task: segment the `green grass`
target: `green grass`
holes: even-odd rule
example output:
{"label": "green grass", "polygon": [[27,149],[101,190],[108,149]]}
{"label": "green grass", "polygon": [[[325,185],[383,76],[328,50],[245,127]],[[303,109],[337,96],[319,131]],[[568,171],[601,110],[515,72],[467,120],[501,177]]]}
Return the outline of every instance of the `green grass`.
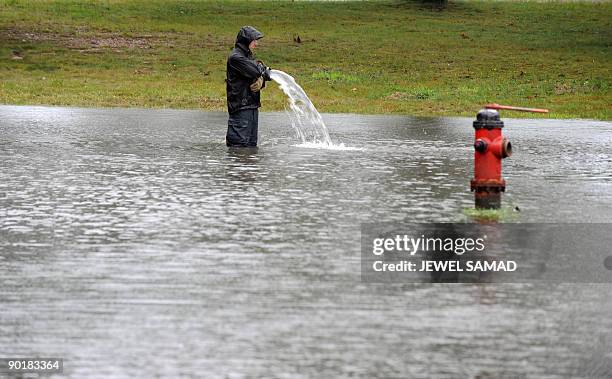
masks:
{"label": "green grass", "polygon": [[499,209],[487,209],[467,208],[463,209],[463,214],[471,220],[475,222],[515,222],[520,219],[519,214],[514,208],[506,206]]}
{"label": "green grass", "polygon": [[[450,1],[447,9],[411,1],[335,2],[117,0],[87,1],[7,0],[0,2],[0,103],[97,106],[197,108],[208,110],[225,110],[225,61],[240,25],[254,25],[266,35],[255,54],[268,65],[292,74],[322,112],[385,113],[424,115],[472,115],[487,102],[552,109],[552,114],[543,117],[611,119],[612,2],[520,2]],[[263,94],[263,111],[284,109],[285,97],[274,85],[268,85]],[[303,43],[295,43],[293,37],[299,35]],[[512,113],[512,117],[535,115]]]}

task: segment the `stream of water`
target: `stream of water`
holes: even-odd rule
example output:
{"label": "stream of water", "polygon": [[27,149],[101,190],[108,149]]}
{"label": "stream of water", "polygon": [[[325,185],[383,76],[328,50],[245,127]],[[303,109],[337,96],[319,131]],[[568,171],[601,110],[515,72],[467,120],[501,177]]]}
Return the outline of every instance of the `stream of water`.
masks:
{"label": "stream of water", "polygon": [[335,149],[352,149],[340,144],[333,144],[326,126],[320,114],[303,89],[295,80],[291,75],[279,70],[271,70],[271,78],[278,83],[279,87],[288,97],[288,106],[287,113],[291,119],[291,123],[301,141],[300,147]]}

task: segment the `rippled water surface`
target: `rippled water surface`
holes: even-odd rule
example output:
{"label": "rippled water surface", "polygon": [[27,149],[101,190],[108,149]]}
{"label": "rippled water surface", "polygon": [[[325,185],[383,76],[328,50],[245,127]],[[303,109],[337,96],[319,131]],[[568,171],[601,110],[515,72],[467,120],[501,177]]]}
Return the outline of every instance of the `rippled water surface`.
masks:
{"label": "rippled water surface", "polygon": [[[224,143],[227,114],[190,111],[48,108],[2,106],[0,114],[0,356],[63,356],[66,376],[71,377],[291,377],[517,377],[575,377],[606,376],[612,372],[612,308],[611,285],[501,285],[365,284],[360,281],[360,223],[376,221],[468,221],[463,209],[473,206],[468,184],[472,176],[473,132],[470,118],[424,118],[346,115],[322,115],[334,143],[344,143],[345,149],[329,150],[300,145],[285,113],[260,113],[260,147],[256,150],[228,150]],[[612,222],[612,126],[611,122],[507,119],[504,133],[513,143],[514,155],[503,162],[506,181],[505,208],[520,207],[513,222]]]}

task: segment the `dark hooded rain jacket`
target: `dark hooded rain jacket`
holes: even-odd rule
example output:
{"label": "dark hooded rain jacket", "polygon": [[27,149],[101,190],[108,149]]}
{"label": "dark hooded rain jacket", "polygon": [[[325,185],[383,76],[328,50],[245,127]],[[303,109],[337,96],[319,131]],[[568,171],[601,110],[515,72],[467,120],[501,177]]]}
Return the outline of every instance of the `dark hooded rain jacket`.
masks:
{"label": "dark hooded rain jacket", "polygon": [[249,87],[259,76],[263,76],[266,67],[256,62],[251,51],[248,47],[251,41],[262,38],[263,34],[254,28],[249,26],[242,27],[237,36],[235,46],[230,54],[227,62],[226,83],[228,112],[231,114],[244,109],[255,109],[261,107],[260,98],[260,92],[252,92]]}

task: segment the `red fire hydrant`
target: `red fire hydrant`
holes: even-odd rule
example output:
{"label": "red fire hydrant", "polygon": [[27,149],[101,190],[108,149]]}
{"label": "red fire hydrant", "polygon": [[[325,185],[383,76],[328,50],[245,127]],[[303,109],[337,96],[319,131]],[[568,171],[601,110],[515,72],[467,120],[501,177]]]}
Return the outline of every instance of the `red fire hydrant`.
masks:
{"label": "red fire hydrant", "polygon": [[501,135],[504,124],[500,119],[498,109],[505,109],[544,113],[549,111],[544,109],[534,109],[490,104],[478,112],[477,117],[473,124],[475,131],[474,177],[471,181],[471,191],[475,191],[475,204],[476,208],[496,209],[501,207],[501,192],[505,192],[506,182],[501,176],[502,160],[512,155],[512,144]]}
{"label": "red fire hydrant", "polygon": [[512,147],[510,142],[502,136],[502,129],[504,124],[500,119],[498,111],[491,109],[483,109],[477,113],[477,119],[472,123],[475,130],[474,155],[474,178],[471,182],[471,191],[475,191],[475,204],[476,208],[499,208],[501,205],[501,192],[505,191],[505,181],[501,176],[502,159],[511,155],[512,151]]}

